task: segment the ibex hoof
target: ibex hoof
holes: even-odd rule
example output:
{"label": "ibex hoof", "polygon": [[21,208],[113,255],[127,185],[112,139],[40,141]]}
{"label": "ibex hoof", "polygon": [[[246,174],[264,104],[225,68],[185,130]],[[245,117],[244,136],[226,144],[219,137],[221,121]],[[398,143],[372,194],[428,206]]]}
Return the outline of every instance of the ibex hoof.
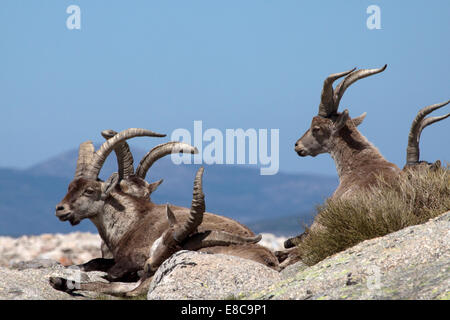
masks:
{"label": "ibex hoof", "polygon": [[49,280],[50,285],[55,289],[61,291],[68,292],[72,292],[73,290],[68,287],[67,282],[68,282],[67,279],[65,279],[61,277],[50,277]]}

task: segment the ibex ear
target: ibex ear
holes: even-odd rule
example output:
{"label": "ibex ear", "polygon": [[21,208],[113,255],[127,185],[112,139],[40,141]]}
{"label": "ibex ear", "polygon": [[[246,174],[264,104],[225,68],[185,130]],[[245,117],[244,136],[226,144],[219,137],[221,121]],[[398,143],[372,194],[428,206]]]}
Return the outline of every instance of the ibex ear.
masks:
{"label": "ibex ear", "polygon": [[151,194],[158,188],[161,183],[162,185],[163,179],[160,179],[159,181],[149,184],[147,188],[148,188],[149,195],[150,194]]}
{"label": "ibex ear", "polygon": [[166,212],[170,228],[177,224],[177,221],[175,216],[171,209],[170,210],[169,204],[166,204]]}
{"label": "ibex ear", "polygon": [[359,116],[352,119],[353,124],[357,127],[358,126],[362,123],[365,118],[367,113],[365,112]]}
{"label": "ibex ear", "polygon": [[334,127],[335,125],[335,131],[337,132],[342,129],[345,125],[347,121],[349,118],[349,113],[347,109],[345,109],[338,117],[335,122]]}
{"label": "ibex ear", "polygon": [[119,180],[119,176],[117,172],[115,172],[104,182],[103,182],[101,187],[102,195],[101,194],[102,199],[105,199],[107,197],[117,184]]}

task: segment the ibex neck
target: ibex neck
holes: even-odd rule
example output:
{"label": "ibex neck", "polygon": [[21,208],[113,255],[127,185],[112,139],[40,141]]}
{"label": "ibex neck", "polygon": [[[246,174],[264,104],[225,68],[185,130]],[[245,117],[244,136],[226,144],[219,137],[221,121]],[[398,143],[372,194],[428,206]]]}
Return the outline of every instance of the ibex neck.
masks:
{"label": "ibex neck", "polygon": [[351,128],[345,127],[331,140],[330,149],[330,153],[335,162],[340,181],[353,172],[354,172],[363,167],[372,165],[376,162],[388,162],[381,154],[376,147],[371,144],[355,127]]}
{"label": "ibex neck", "polygon": [[[107,198],[102,212],[91,219],[91,220],[96,226],[102,239],[112,251],[117,247],[119,242],[129,230],[131,230],[134,226],[142,217],[141,210],[139,210],[139,204],[141,203],[134,198],[120,193],[112,193],[110,197]],[[147,199],[146,202],[150,205]]]}

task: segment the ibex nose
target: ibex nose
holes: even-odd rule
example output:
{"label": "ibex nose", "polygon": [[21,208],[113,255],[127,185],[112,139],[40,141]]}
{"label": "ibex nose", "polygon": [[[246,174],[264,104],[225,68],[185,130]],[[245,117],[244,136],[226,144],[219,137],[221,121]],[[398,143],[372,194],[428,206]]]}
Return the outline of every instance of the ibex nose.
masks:
{"label": "ibex nose", "polygon": [[295,146],[295,153],[296,151],[298,155],[302,157],[306,156],[308,152],[307,151],[302,144],[296,143]]}
{"label": "ibex nose", "polygon": [[55,209],[55,213],[58,218],[62,218],[67,217],[69,213],[65,206],[60,204],[58,204]]}

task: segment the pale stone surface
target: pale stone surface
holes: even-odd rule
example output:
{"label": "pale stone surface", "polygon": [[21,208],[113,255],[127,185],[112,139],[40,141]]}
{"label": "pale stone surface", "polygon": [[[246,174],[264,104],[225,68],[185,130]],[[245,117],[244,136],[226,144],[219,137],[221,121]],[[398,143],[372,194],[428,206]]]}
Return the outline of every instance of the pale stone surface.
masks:
{"label": "pale stone surface", "polygon": [[0,237],[0,266],[8,267],[15,263],[37,259],[46,259],[55,260],[65,265],[81,264],[95,258],[101,257],[100,244],[101,246],[101,240],[98,234],[76,232],[66,234],[47,234],[28,236],[24,236],[16,238],[8,237]]}
{"label": "pale stone surface", "polygon": [[365,241],[353,247],[332,256],[311,267],[299,271],[294,275],[247,297],[251,299],[450,299],[450,212],[446,212],[439,217],[421,225],[412,226],[386,236]]}
{"label": "pale stone surface", "polygon": [[209,254],[200,252],[184,251],[180,251],[164,262],[157,271],[151,284],[147,298],[151,300],[164,300],[187,299],[191,300],[204,299],[234,299],[262,289],[281,279],[280,274],[276,271],[256,262],[232,256],[220,254]]}

